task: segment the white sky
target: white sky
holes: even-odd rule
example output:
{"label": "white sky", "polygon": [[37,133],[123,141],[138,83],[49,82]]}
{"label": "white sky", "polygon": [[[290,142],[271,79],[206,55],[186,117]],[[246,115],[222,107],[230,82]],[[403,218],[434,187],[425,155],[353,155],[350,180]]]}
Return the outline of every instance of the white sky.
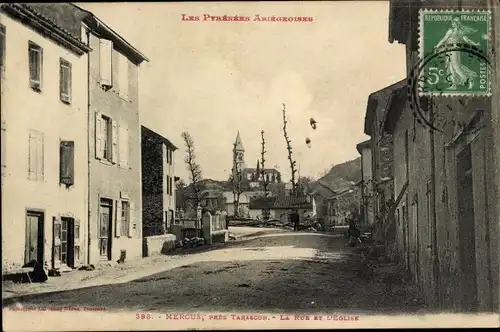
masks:
{"label": "white sky", "polygon": [[[287,103],[290,135],[296,161],[300,166],[300,176],[316,176],[332,165],[359,157],[354,145],[369,138],[362,133],[368,94],[405,78],[405,51],[403,46],[388,43],[388,20],[389,6],[387,1],[338,1],[334,2],[228,3],[89,3],[77,5],[91,11],[136,47],[151,60],[140,68],[140,110],[142,123],[166,137],[179,147],[175,163],[176,175],[188,181],[187,171],[183,161],[184,147],[180,134],[188,130],[194,138],[204,177],[222,180],[227,179],[232,161],[232,146],[239,128],[246,152],[245,157],[248,167],[254,167],[260,155],[260,130],[264,129],[268,151],[266,167],[279,166],[285,180],[289,178],[288,160],[282,129],[281,103]],[[253,22],[187,22],[181,20],[181,14],[194,15],[229,15],[294,16],[313,16],[313,23]],[[309,125],[310,116],[318,120],[318,128],[314,131]],[[310,149],[305,143],[305,137],[310,137],[312,144]]]}

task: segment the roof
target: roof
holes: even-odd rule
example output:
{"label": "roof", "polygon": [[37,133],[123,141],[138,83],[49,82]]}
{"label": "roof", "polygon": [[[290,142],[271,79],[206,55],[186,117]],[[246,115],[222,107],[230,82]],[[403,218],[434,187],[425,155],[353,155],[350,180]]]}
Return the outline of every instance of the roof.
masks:
{"label": "roof", "polygon": [[389,19],[389,37],[388,39],[390,43],[397,42],[401,44],[405,44],[406,42],[410,27],[409,25],[410,21],[410,0],[390,0]]}
{"label": "roof", "polygon": [[21,20],[22,23],[30,26],[43,35],[51,39],[62,46],[79,55],[82,55],[93,50],[83,43],[80,39],[76,37],[69,31],[57,23],[59,23],[43,14],[30,5],[26,4],[12,3],[5,4],[1,4],[1,10],[14,17]]}
{"label": "roof", "polygon": [[[245,168],[241,171],[244,172],[256,172],[257,170],[257,168]],[[265,167],[264,172],[276,172],[280,173],[279,172],[277,169],[273,168],[266,168]],[[259,171],[262,171],[260,168]]]}
{"label": "roof", "polygon": [[126,40],[107,25],[91,12],[73,4],[72,6],[81,11],[89,14],[85,19],[85,23],[92,29],[97,32],[105,38],[108,38],[123,51],[125,55],[126,55],[137,64],[139,64],[144,61],[149,61],[149,59],[137,49]]}
{"label": "roof", "polygon": [[370,94],[368,99],[366,112],[365,116],[364,131],[365,134],[372,136],[372,122],[376,117],[376,113],[380,102],[386,109],[388,103],[390,103],[390,99],[394,91],[406,86],[406,78],[391,85]]}
{"label": "roof", "polygon": [[141,130],[142,134],[148,137],[150,137],[161,142],[165,144],[174,151],[178,149],[171,141],[159,134],[152,130],[148,128],[143,125],[141,125]]}
{"label": "roof", "polygon": [[392,134],[395,126],[401,115],[405,109],[408,98],[408,88],[402,87],[394,93],[394,95],[388,108],[384,118],[384,129],[387,133]]}
{"label": "roof", "polygon": [[356,147],[357,150],[361,155],[363,147],[364,148],[370,148],[371,144],[371,139],[364,141],[357,144]]}
{"label": "roof", "polygon": [[346,188],[341,189],[337,191],[336,191],[335,195],[334,195],[329,198],[330,200],[334,200],[340,197],[348,194],[353,192],[358,189],[358,185],[362,182],[362,179],[351,186]]}
{"label": "roof", "polygon": [[240,151],[245,151],[244,147],[243,146],[242,141],[241,139],[239,130],[238,130],[236,139],[234,145],[234,149]]}
{"label": "roof", "polygon": [[281,196],[263,197],[259,197],[251,200],[249,207],[251,209],[292,209],[309,210],[313,208],[312,203],[307,201],[307,196],[289,196],[279,195]]}

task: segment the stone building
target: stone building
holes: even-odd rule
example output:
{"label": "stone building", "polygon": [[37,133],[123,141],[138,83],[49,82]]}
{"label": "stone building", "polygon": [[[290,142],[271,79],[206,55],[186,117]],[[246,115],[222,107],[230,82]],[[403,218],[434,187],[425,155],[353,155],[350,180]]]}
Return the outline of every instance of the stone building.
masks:
{"label": "stone building", "polygon": [[348,225],[349,218],[359,216],[360,212],[361,192],[360,187],[357,185],[350,186],[352,187],[342,189],[337,191],[337,193],[328,199],[328,207],[330,224],[335,226],[344,225]]}
{"label": "stone building", "polygon": [[170,232],[170,227],[175,219],[175,205],[176,201],[175,188],[175,174],[174,165],[176,146],[171,143],[171,141],[154,131],[144,126],[141,126],[141,141],[142,179],[142,234],[143,238],[150,236],[162,235]]}
{"label": "stone building", "polygon": [[[394,184],[396,193],[407,185],[406,194],[396,208],[398,247],[402,260],[411,272],[416,282],[424,291],[429,302],[438,308],[462,311],[498,312],[499,300],[498,246],[499,194],[499,175],[500,161],[498,157],[500,151],[498,102],[499,90],[499,74],[497,65],[492,89],[492,97],[476,98],[465,97],[443,98],[436,96],[419,99],[433,126],[438,126],[437,119],[441,119],[438,131],[418,121],[414,109],[404,92],[394,94],[395,104],[388,106],[388,113],[384,123],[384,132],[394,137]],[[418,60],[418,10],[422,8],[439,9],[489,9],[493,12],[491,41],[498,41],[498,4],[493,1],[440,1],[412,2],[391,0],[390,5],[389,42],[396,41],[405,45],[407,53],[407,73],[411,73]],[[492,60],[498,62],[498,53]]]}
{"label": "stone building", "polygon": [[12,4],[2,3],[0,7],[0,68],[1,82],[0,111],[1,115],[2,221],[2,256],[4,269],[19,267],[34,259],[50,268],[76,267],[84,263],[88,255],[87,246],[87,167],[88,163],[87,122],[88,89],[87,84],[88,70],[87,66],[89,47],[53,20],[27,4]]}
{"label": "stone building", "polygon": [[389,229],[393,228],[394,218],[388,213],[391,205],[394,200],[393,169],[393,136],[383,132],[383,121],[386,115],[387,109],[387,105],[392,102],[392,94],[396,91],[405,87],[405,80],[400,81],[371,94],[368,99],[364,125],[364,133],[370,136],[371,164],[373,194],[371,196],[373,206],[374,224],[373,236],[377,241],[394,243],[394,239],[390,239],[384,235]]}

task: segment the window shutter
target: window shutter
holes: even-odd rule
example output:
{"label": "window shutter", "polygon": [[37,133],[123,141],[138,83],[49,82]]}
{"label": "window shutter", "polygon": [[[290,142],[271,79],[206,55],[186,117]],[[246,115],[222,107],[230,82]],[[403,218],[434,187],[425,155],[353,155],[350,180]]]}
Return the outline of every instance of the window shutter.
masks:
{"label": "window shutter", "polygon": [[38,136],[37,143],[37,179],[43,180],[44,176],[44,139],[43,134],[42,134]]}
{"label": "window shutter", "polygon": [[121,233],[122,213],[122,208],[120,199],[115,201],[116,206],[115,211],[116,212],[115,217],[115,235],[116,237],[120,237],[122,235]]}
{"label": "window shutter", "polygon": [[70,103],[71,101],[71,68],[71,64],[65,60],[61,59],[60,62],[60,99],[64,102]]}
{"label": "window shutter", "polygon": [[128,131],[127,124],[123,121],[121,121],[118,127],[119,129],[119,166],[124,168],[128,168],[128,164],[129,144]]}
{"label": "window shutter", "polygon": [[74,219],[74,255],[75,265],[78,266],[82,265],[82,250],[81,252],[82,246],[80,240],[81,223],[79,218]]}
{"label": "window shutter", "polygon": [[60,144],[60,183],[67,185],[74,185],[74,141],[62,141]]}
{"label": "window shutter", "polygon": [[52,264],[53,268],[59,268],[61,264],[61,247],[62,227],[62,223],[60,218],[58,217],[53,217],[53,245],[52,260]]}
{"label": "window shutter", "polygon": [[42,49],[38,46],[30,42],[29,47],[29,63],[30,81],[31,87],[38,90],[41,89],[41,81],[42,59]]}
{"label": "window shutter", "polygon": [[29,135],[29,145],[28,166],[28,171],[29,179],[33,180],[36,179],[36,160],[37,152],[36,154],[37,148],[36,150],[37,144],[36,138],[34,134],[35,133],[30,132]]}
{"label": "window shutter", "polygon": [[113,45],[112,41],[104,39],[100,39],[100,64],[101,86],[112,87],[112,55]]}
{"label": "window shutter", "polygon": [[0,141],[1,147],[1,156],[0,154],[1,160],[1,173],[2,179],[6,174],[6,160],[7,162],[6,155],[6,123],[2,119],[1,124],[1,143]]}
{"label": "window shutter", "polygon": [[130,201],[129,204],[129,215],[127,228],[128,230],[128,237],[133,238],[136,225],[135,214],[135,206],[133,201]]}
{"label": "window shutter", "polygon": [[128,80],[128,58],[123,55],[119,53],[118,54],[118,60],[119,66],[118,70],[119,88],[119,93],[124,99],[128,100],[129,89]]}
{"label": "window shutter", "polygon": [[103,157],[103,150],[104,148],[103,143],[104,145],[102,134],[103,136],[103,131],[102,129],[104,124],[105,124],[102,118],[102,114],[100,112],[96,112],[95,115],[95,155],[96,159],[102,159]]}
{"label": "window shutter", "polygon": [[112,160],[111,158],[112,163],[116,164],[118,161],[118,125],[116,121],[114,120],[110,120],[112,125],[112,148],[111,146]]}

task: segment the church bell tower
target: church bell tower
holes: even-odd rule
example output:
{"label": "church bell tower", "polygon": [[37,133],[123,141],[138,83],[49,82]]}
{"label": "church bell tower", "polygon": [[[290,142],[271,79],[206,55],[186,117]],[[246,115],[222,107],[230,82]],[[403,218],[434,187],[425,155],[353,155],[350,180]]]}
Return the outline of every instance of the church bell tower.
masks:
{"label": "church bell tower", "polygon": [[245,168],[244,153],[245,150],[243,146],[239,131],[238,130],[235,142],[233,148],[233,152],[236,154],[236,158],[235,162],[233,159],[233,169],[237,169],[242,170]]}

